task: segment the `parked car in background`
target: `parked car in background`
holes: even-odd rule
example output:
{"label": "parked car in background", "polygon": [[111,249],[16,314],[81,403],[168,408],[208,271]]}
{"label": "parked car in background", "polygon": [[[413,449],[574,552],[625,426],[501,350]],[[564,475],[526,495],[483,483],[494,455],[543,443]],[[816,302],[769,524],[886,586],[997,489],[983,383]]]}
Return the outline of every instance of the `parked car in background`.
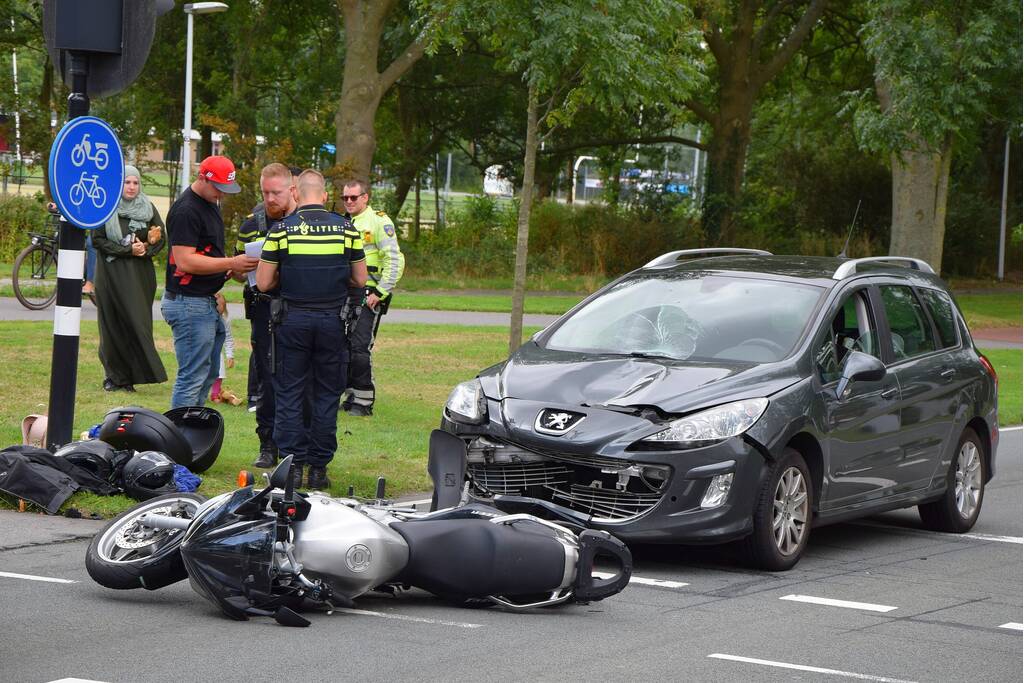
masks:
{"label": "parked car in background", "polygon": [[805,550],[812,527],[914,505],[926,527],[949,532],[967,532],[979,517],[986,483],[992,478],[998,437],[996,372],[976,347],[949,289],[922,260],[890,257],[847,259],[772,255],[758,250],[707,249],[671,252],[614,281],[572,309],[500,363],[453,389],[431,441],[430,464],[440,505],[452,501],[452,489],[507,511],[525,511],[608,531],[627,542],[704,544],[743,540],[755,567],[781,571],[793,566]]}

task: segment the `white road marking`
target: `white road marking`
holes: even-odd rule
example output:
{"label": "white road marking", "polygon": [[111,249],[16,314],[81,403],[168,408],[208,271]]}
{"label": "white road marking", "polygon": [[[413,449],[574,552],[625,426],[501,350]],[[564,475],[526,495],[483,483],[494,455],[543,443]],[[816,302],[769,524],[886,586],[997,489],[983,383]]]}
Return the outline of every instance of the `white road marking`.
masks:
{"label": "white road marking", "polygon": [[1022,426],[1017,426],[1002,428],[999,429],[1000,432],[1007,432],[1018,431],[1024,429],[1024,425],[1020,425]]}
{"label": "white road marking", "polygon": [[105,683],[102,681],[98,681],[91,679],[69,678],[58,679],[58,680],[51,681],[48,683]]}
{"label": "white road marking", "polygon": [[951,540],[969,540],[991,542],[997,542],[1024,545],[1024,537],[1004,536],[975,533],[969,533],[961,534],[940,532],[876,522],[867,520],[845,522],[850,525],[894,530],[907,533],[935,537],[940,537]]}
{"label": "white road marking", "polygon": [[431,619],[395,614],[391,614],[374,611],[358,609],[335,607],[332,612],[338,612],[357,615],[378,617],[403,621],[468,628],[479,628],[483,626],[482,624]]}
{"label": "white road marking", "polygon": [[0,577],[13,578],[46,582],[69,584],[77,583],[76,581],[56,578],[39,576],[5,572],[0,572]]}
{"label": "white road marking", "polygon": [[1005,624],[1000,625],[999,629],[1001,628],[1020,631],[1024,631],[1024,624],[1020,623],[1009,622]]}
{"label": "white road marking", "polygon": [[[655,579],[635,576],[631,576],[629,583],[631,584],[635,583],[638,584],[669,588],[679,588],[690,585],[688,583],[670,580]],[[606,572],[592,571],[592,576],[597,578],[606,579],[615,576],[615,574]]]}
{"label": "white road marking", "polygon": [[707,656],[713,658],[795,670],[826,674],[841,676],[864,680],[877,681],[888,683],[913,683],[905,680],[837,670],[782,662],[715,653]]}
{"label": "white road marking", "polygon": [[1000,536],[985,534],[942,534],[946,536],[968,538],[978,540],[999,542],[1016,544],[1020,545],[1024,545],[1024,538],[1020,537],[1004,536]]}
{"label": "white road marking", "polygon": [[833,599],[802,595],[792,594],[778,598],[781,600],[791,601],[862,610],[878,612],[889,612],[898,609],[896,606],[892,606]]}

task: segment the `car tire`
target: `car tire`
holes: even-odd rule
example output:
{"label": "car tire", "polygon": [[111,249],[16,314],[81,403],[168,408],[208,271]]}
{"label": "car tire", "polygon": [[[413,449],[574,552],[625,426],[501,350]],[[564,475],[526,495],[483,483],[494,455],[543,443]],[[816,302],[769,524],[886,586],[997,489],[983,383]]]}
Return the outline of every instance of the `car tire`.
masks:
{"label": "car tire", "polygon": [[786,448],[781,457],[770,465],[763,479],[756,499],[753,517],[753,533],[745,539],[746,547],[750,562],[756,568],[768,571],[784,571],[793,567],[801,557],[807,544],[811,528],[811,502],[813,498],[813,485],[808,468],[801,454],[794,449]]}
{"label": "car tire", "polygon": [[974,525],[979,515],[983,500],[987,470],[984,447],[974,429],[966,428],[960,438],[946,478],[946,490],[939,500],[918,506],[919,515],[925,527],[931,530],[952,533],[963,533],[969,531]]}

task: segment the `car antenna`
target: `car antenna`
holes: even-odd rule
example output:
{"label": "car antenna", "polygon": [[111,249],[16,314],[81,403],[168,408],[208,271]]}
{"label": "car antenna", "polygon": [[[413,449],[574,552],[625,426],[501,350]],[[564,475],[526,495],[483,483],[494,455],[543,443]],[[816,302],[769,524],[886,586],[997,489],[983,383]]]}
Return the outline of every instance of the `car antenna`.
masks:
{"label": "car antenna", "polygon": [[846,252],[851,238],[854,231],[862,200],[858,200],[858,202],[848,235],[841,251],[837,256],[837,258],[848,258]]}

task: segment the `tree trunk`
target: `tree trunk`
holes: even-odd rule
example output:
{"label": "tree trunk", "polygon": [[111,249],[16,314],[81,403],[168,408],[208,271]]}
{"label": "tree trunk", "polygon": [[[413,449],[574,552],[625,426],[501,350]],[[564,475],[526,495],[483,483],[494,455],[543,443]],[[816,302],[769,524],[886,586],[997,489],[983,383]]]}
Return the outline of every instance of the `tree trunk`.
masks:
{"label": "tree trunk", "polygon": [[527,120],[523,178],[518,219],[511,318],[510,323],[509,352],[514,352],[522,343],[522,334],[527,268],[529,229],[538,146],[538,98],[535,86],[531,84],[528,93]]}
{"label": "tree trunk", "polygon": [[374,121],[383,94],[424,54],[424,45],[417,39],[398,55],[383,72],[378,72],[379,48],[387,18],[396,0],[336,0],[344,22],[345,42],[345,56],[341,94],[335,118],[336,128],[336,161],[338,172],[334,179],[336,187],[349,176],[369,181],[376,141]]}
{"label": "tree trunk", "polygon": [[941,272],[952,149],[952,139],[946,138],[938,152],[905,150],[891,155],[893,208],[891,237],[889,254],[919,258],[928,262],[936,272]]}
{"label": "tree trunk", "polygon": [[[747,153],[750,145],[753,100],[745,96],[753,93],[732,92],[723,94],[723,104],[708,147],[703,219],[705,233],[709,244],[730,246],[735,237],[735,213],[739,207]],[[735,84],[730,84],[732,90],[740,90]]]}

